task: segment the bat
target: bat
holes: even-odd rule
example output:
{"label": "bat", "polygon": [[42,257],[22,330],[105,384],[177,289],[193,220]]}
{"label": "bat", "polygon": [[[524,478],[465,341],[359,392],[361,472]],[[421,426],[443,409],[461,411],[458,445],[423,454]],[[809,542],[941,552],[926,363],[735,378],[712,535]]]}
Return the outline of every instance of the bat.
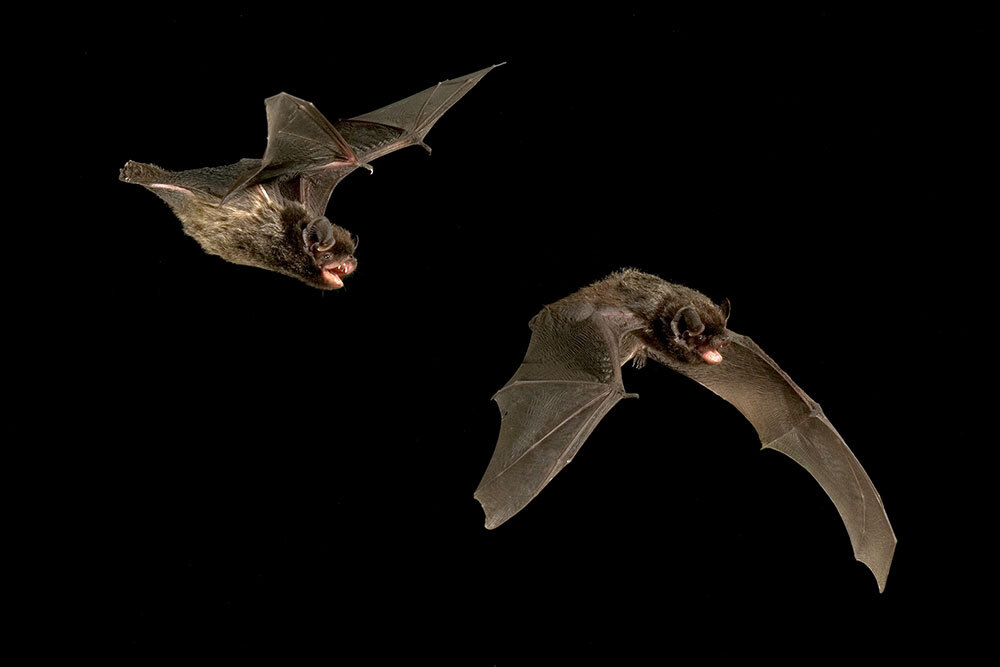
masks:
{"label": "bat", "polygon": [[640,369],[650,358],[694,380],[735,406],[754,426],[764,447],[784,452],[811,473],[835,505],[847,529],[856,559],[868,566],[883,591],[897,541],[877,491],[865,471],[820,408],[752,339],[727,329],[730,307],[727,300],[718,305],[699,292],[632,269],[614,274],[544,308],[530,320],[531,338],[524,360],[508,383],[494,397],[503,416],[497,446],[474,496],[484,508],[487,529],[495,529],[527,505],[575,455],[602,418],[623,398],[635,396],[624,389],[620,367],[630,360]]}
{"label": "bat", "polygon": [[415,95],[363,115],[332,123],[311,103],[283,92],[265,100],[269,133],[263,159],[244,159],[230,165],[172,172],[153,165],[129,161],[120,172],[120,180],[144,186],[165,201],[181,221],[185,232],[199,242],[204,250],[233,263],[257,267],[294,277],[316,288],[331,290],[343,287],[343,279],[356,270],[357,237],[330,221],[324,214],[334,187],[346,176],[361,166],[372,173],[371,160],[413,144],[431,150],[423,140],[438,119],[493,69],[496,65],[459,78],[444,81]]}

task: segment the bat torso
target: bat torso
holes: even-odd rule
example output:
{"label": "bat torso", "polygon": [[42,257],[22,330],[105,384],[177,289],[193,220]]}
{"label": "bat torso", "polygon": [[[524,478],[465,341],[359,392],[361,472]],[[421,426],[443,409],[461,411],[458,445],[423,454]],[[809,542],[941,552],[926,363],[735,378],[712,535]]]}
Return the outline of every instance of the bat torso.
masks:
{"label": "bat torso", "polygon": [[199,242],[205,251],[235,263],[271,269],[279,258],[274,255],[286,247],[292,231],[290,224],[292,218],[300,219],[306,216],[305,210],[299,203],[286,201],[275,189],[257,185],[242,192],[221,206],[217,198],[197,192],[170,204],[177,216],[182,221],[185,232]]}
{"label": "bat torso", "polygon": [[[638,354],[647,350],[656,339],[653,324],[657,317],[665,311],[673,312],[683,305],[696,301],[707,300],[701,293],[686,287],[670,283],[653,275],[630,269],[608,276],[547,307],[561,311],[574,313],[574,317],[583,319],[597,313],[608,326],[619,342],[619,358],[622,366]],[[651,351],[656,359],[658,346],[653,345]]]}

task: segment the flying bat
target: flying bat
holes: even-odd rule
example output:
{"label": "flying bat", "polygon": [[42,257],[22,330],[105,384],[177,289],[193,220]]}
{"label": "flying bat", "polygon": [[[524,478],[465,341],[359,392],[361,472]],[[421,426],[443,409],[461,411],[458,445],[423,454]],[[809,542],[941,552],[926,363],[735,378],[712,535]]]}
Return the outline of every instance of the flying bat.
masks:
{"label": "flying bat", "polygon": [[205,251],[234,263],[258,267],[293,277],[322,290],[343,288],[343,279],[356,269],[357,238],[324,216],[332,191],[343,178],[359,167],[373,171],[369,163],[380,156],[416,144],[431,152],[423,140],[438,119],[497,65],[458,78],[447,80],[407,98],[367,114],[331,123],[311,103],[283,92],[265,100],[268,126],[267,145],[262,159],[246,159],[224,166],[172,172],[153,165],[129,161],[120,172],[121,181],[142,185],[163,199],[183,223],[184,231],[198,241]]}
{"label": "flying bat", "polygon": [[649,358],[691,378],[734,405],[754,425],[764,447],[776,449],[798,462],[816,479],[834,503],[846,527],[856,558],[871,569],[882,592],[897,542],[880,497],[863,468],[817,404],[789,378],[772,359],[749,338],[728,329],[729,300],[718,305],[699,292],[632,269],[612,275],[542,309],[529,323],[532,333],[526,356],[511,380],[494,396],[503,417],[496,449],[474,496],[484,507],[487,529],[495,528],[525,507],[574,456],[606,413],[627,394],[622,383],[621,366],[631,359],[640,369]]}

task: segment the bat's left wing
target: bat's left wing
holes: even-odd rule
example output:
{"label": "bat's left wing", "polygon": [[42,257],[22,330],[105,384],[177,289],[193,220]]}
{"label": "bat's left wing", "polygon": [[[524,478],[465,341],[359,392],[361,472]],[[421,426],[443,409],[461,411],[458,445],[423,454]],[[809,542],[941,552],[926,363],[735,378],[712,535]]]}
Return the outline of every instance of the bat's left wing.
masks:
{"label": "bat's left wing", "polygon": [[789,456],[811,473],[834,503],[848,531],[856,559],[868,566],[875,576],[881,592],[884,586],[897,541],[878,492],[856,458],[817,404],[762,350],[748,337],[729,332],[729,343],[723,355],[724,360],[717,365],[668,363],[671,368],[695,380],[734,405],[756,428],[764,447],[775,449]]}
{"label": "bat's left wing", "polygon": [[245,188],[280,177],[298,187],[301,199],[305,204],[309,186],[308,179],[322,175],[323,180],[332,180],[333,185],[361,164],[352,148],[331,123],[310,102],[285,93],[280,93],[265,100],[267,114],[268,130],[267,146],[257,171],[248,173],[240,180],[232,184],[223,201],[224,202]]}
{"label": "bat's left wing", "polygon": [[307,175],[303,202],[313,215],[322,215],[326,208],[334,187],[352,169],[362,165],[371,170],[368,162],[400,149],[419,144],[429,152],[431,148],[424,143],[424,138],[440,117],[466,94],[487,74],[498,65],[494,65],[465,76],[441,82],[434,86],[402,100],[363,115],[334,123],[334,128],[352,150],[358,163],[346,171],[318,171]]}
{"label": "bat's left wing", "polygon": [[283,92],[266,100],[268,123],[268,144],[259,171],[234,184],[229,196],[247,186],[280,177],[290,181],[297,180],[298,198],[313,216],[323,215],[333,190],[341,179],[359,167],[371,168],[368,162],[388,153],[413,145],[427,146],[422,140],[440,117],[496,66],[492,66],[466,76],[442,82],[420,93],[362,116],[330,123],[311,103]]}

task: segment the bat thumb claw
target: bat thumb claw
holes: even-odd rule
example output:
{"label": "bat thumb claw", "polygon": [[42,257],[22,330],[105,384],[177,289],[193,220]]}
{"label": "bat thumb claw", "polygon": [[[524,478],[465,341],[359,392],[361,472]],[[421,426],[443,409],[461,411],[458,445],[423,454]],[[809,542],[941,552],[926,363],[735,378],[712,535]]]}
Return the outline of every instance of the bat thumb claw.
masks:
{"label": "bat thumb claw", "polygon": [[640,398],[638,393],[625,393],[624,395],[623,393],[623,398],[628,399],[632,398],[636,399]]}
{"label": "bat thumb claw", "polygon": [[432,154],[432,148],[428,145],[422,141],[418,143],[418,145],[425,149],[429,155]]}

